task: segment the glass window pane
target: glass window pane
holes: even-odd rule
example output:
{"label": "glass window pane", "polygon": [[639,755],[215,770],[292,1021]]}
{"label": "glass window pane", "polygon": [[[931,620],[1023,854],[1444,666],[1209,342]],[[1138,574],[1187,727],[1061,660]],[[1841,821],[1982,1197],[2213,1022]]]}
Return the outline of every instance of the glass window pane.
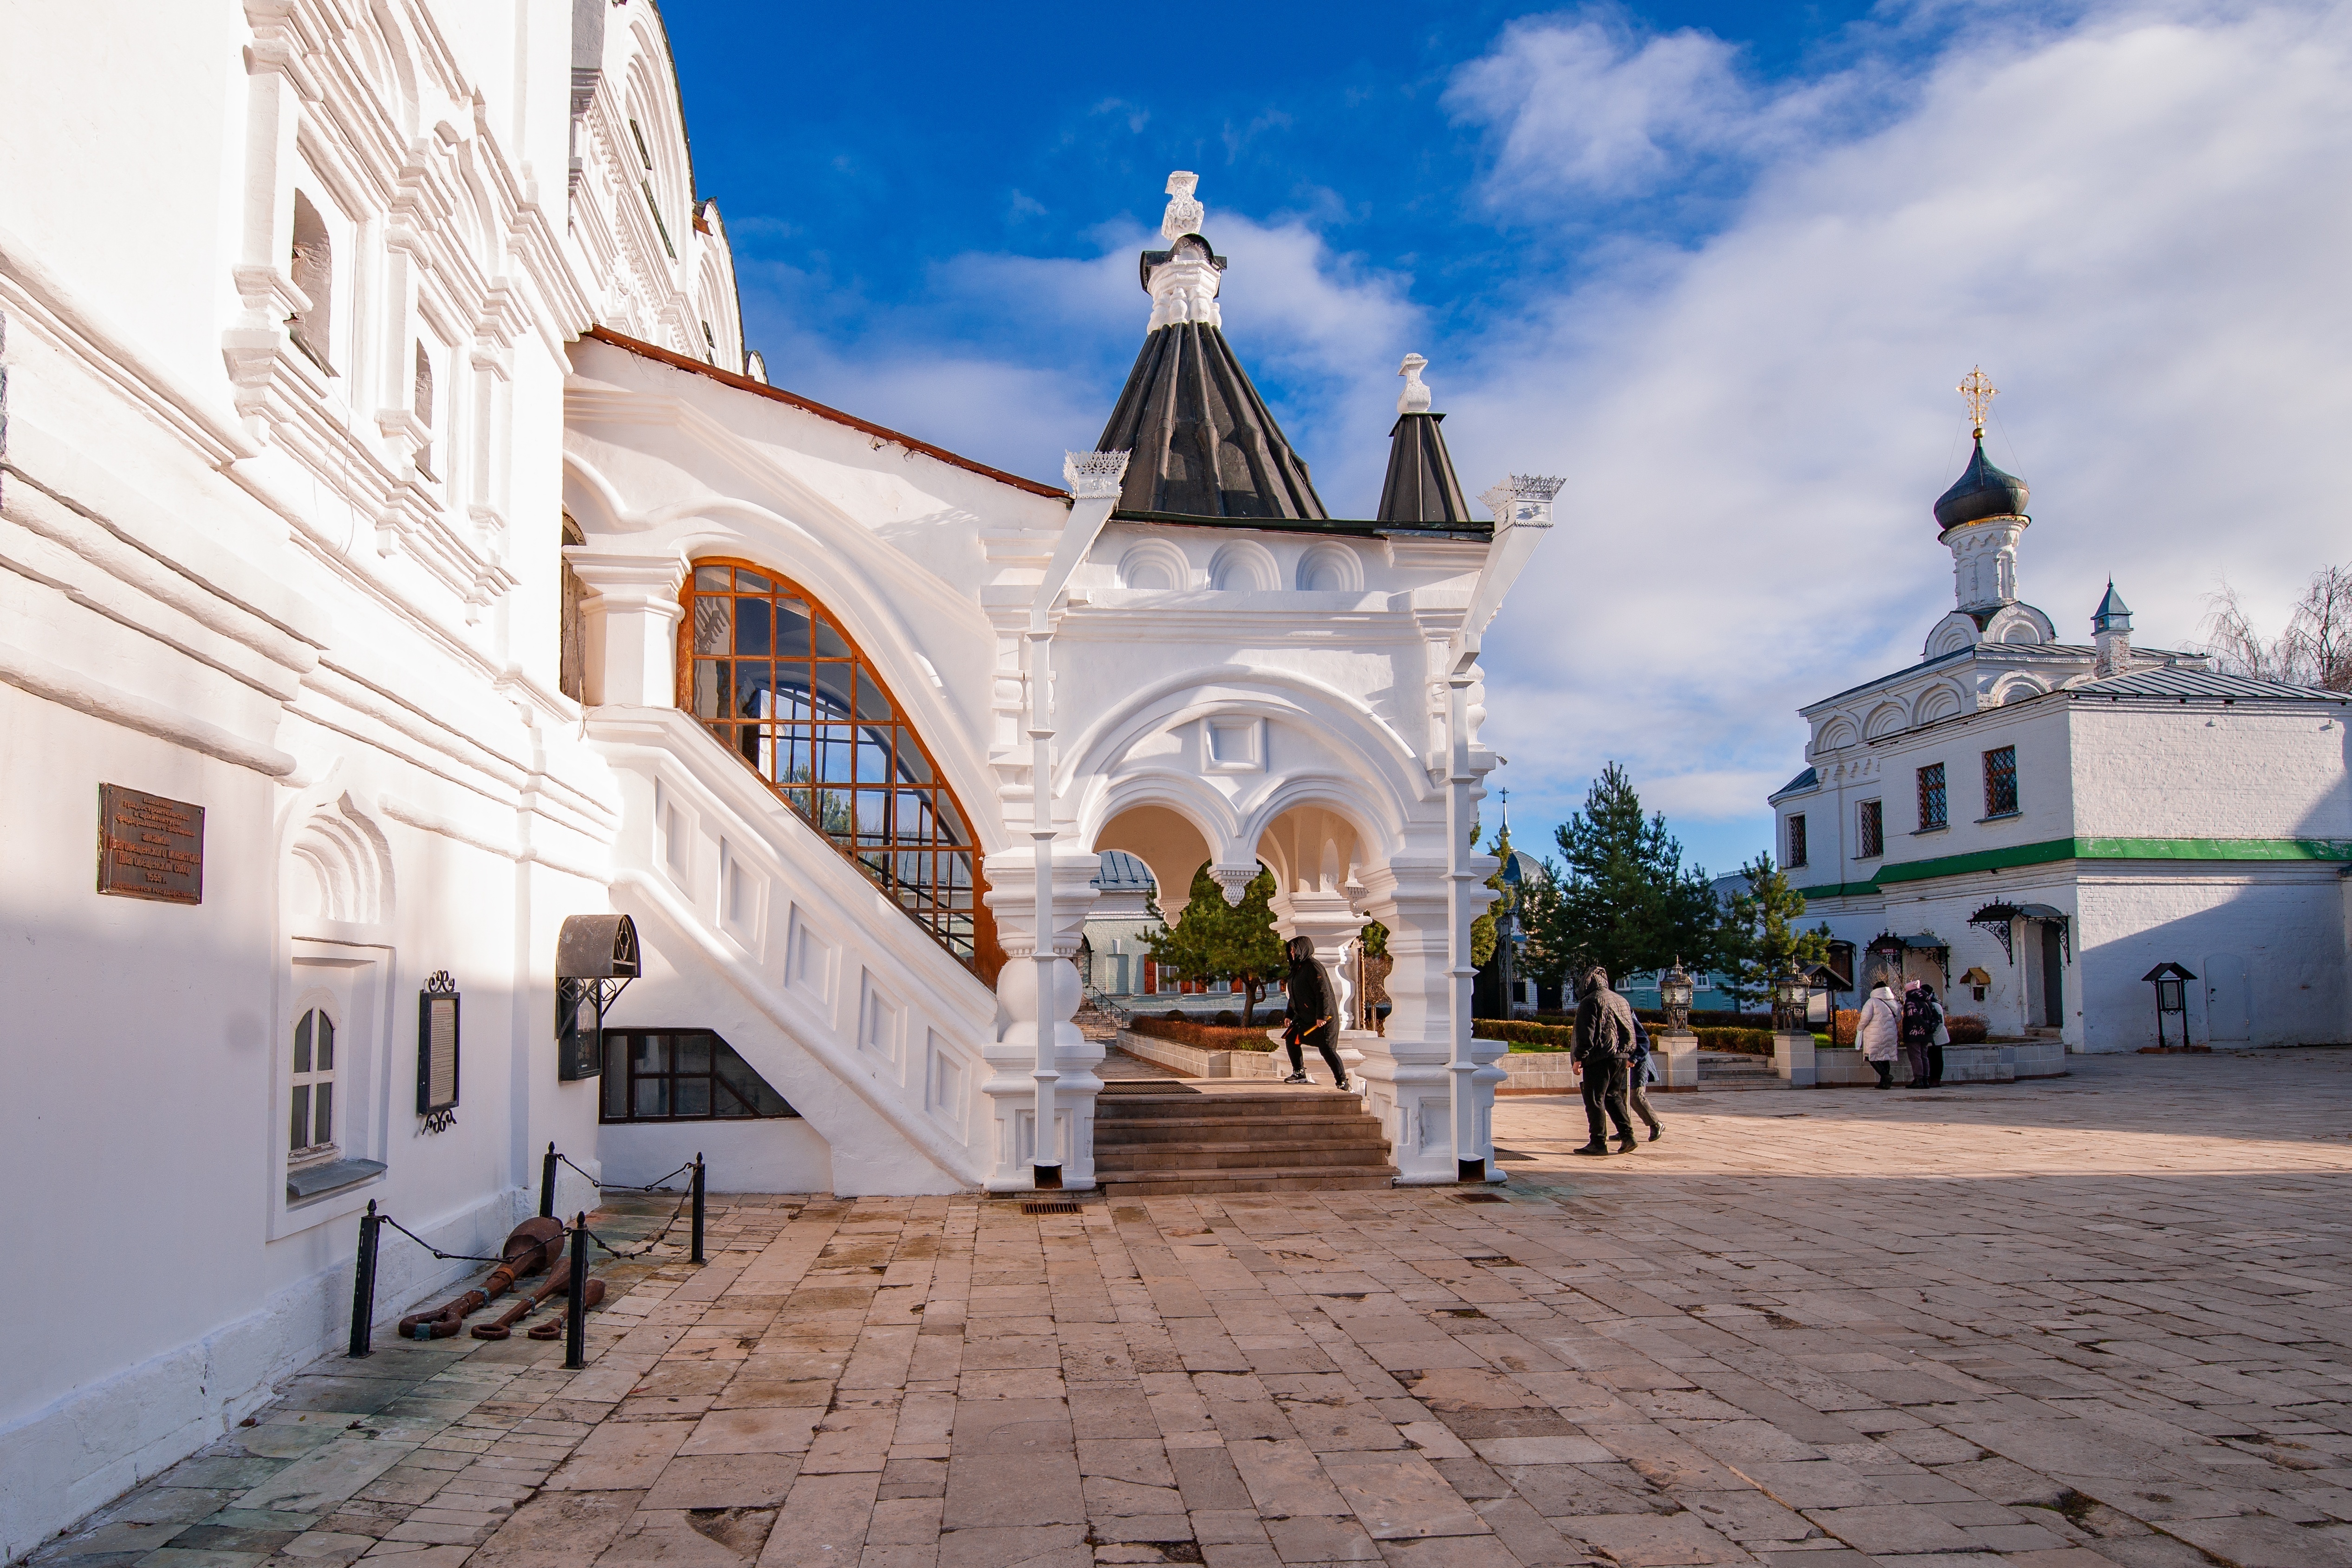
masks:
{"label": "glass window pane", "polygon": [[698,592],[708,591],[726,592],[730,585],[730,569],[723,566],[699,566],[695,569],[694,584]]}
{"label": "glass window pane", "polygon": [[677,1037],[674,1051],[676,1070],[680,1073],[702,1073],[709,1070],[711,1038],[708,1034],[683,1034]]}
{"label": "glass window pane", "polygon": [[317,1016],[317,1070],[323,1072],[331,1070],[334,1067],[334,1028],[331,1019],[321,1010]]}
{"label": "glass window pane", "polygon": [[887,784],[891,779],[890,756],[891,729],[861,727],[856,731],[857,750],[856,765],[857,783]]}
{"label": "glass window pane", "polygon": [[601,1078],[602,1116],[607,1121],[626,1119],[628,1112],[625,1042],[607,1033],[604,1044],[604,1071]]}
{"label": "glass window pane", "polygon": [[853,837],[853,815],[849,791],[834,789],[816,791],[815,816],[811,819],[820,830],[835,838],[845,842]]}
{"label": "glass window pane", "polygon": [[747,569],[738,568],[736,574],[738,591],[744,592],[770,593],[774,591],[774,584],[768,577]]}
{"label": "glass window pane", "polygon": [[970,842],[961,814],[955,803],[942,792],[938,800],[938,808],[940,829],[940,841],[946,844],[963,845]]}
{"label": "glass window pane", "polygon": [[289,1148],[298,1151],[309,1145],[310,1088],[305,1084],[293,1088],[291,1099],[291,1114],[289,1134]]}
{"label": "glass window pane", "polygon": [[821,661],[811,667],[814,684],[814,698],[819,709],[818,717],[845,721],[852,717],[851,707],[855,667],[848,663]]}
{"label": "glass window pane", "polygon": [[693,600],[694,651],[699,654],[723,654],[731,651],[732,629],[735,601],[728,596],[698,596]]}
{"label": "glass window pane", "polygon": [[861,664],[856,668],[856,714],[860,721],[868,723],[887,721],[894,717],[889,701],[868,670]]}
{"label": "glass window pane", "polygon": [[698,658],[693,663],[692,706],[695,715],[706,721],[723,719],[731,716],[728,710],[729,683],[728,667],[724,662],[705,658]]}
{"label": "glass window pane", "polygon": [[670,1114],[667,1090],[669,1080],[660,1078],[638,1078],[634,1084],[634,1115],[638,1118],[666,1118]]}
{"label": "glass window pane", "polygon": [[817,617],[814,625],[815,655],[824,658],[847,658],[854,656],[855,650],[840,631],[823,617]]}
{"label": "glass window pane", "polygon": [[745,719],[772,720],[778,717],[776,700],[772,690],[773,668],[767,660],[738,660],[734,667],[735,682],[734,698],[737,714]]}
{"label": "glass window pane", "polygon": [[639,1074],[657,1074],[668,1070],[668,1036],[658,1034],[647,1034],[633,1037],[631,1070]]}
{"label": "glass window pane", "polygon": [[334,1142],[332,1118],[333,1083],[321,1081],[317,1087],[314,1144],[326,1145]]}
{"label": "glass window pane", "polygon": [[710,1079],[707,1077],[680,1077],[675,1080],[675,1096],[672,1113],[679,1117],[707,1117],[710,1111]]}
{"label": "glass window pane", "polygon": [[779,657],[792,656],[805,658],[811,654],[810,614],[804,601],[790,597],[773,600],[775,647]]}
{"label": "glass window pane", "polygon": [[305,1013],[298,1023],[295,1034],[293,1072],[307,1073],[311,1070],[311,1043],[313,1025],[318,1014],[313,1010]]}
{"label": "glass window pane", "polygon": [[819,724],[814,727],[814,782],[827,784],[846,784],[856,781],[856,731],[847,724]]}
{"label": "glass window pane", "polygon": [[737,619],[734,649],[738,654],[765,657],[770,654],[771,603],[765,600],[746,598],[735,601]]}
{"label": "glass window pane", "polygon": [[931,784],[933,775],[930,764],[913,733],[902,727],[898,732],[895,748],[895,761],[898,777],[908,782],[921,784]]}

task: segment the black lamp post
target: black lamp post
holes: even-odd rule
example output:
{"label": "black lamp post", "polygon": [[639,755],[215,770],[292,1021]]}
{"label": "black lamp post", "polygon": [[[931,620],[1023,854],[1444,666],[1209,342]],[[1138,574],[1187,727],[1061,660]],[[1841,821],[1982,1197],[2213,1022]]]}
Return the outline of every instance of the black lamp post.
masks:
{"label": "black lamp post", "polygon": [[1661,975],[1659,983],[1661,1004],[1666,1015],[1665,1032],[1680,1034],[1688,1032],[1690,1009],[1695,994],[1693,977],[1682,969],[1677,955],[1673,967]]}
{"label": "black lamp post", "polygon": [[1776,1028],[1793,1031],[1803,1025],[1811,988],[1805,976],[1791,969],[1772,979],[1770,986],[1774,1005]]}
{"label": "black lamp post", "polygon": [[2169,1015],[2178,1015],[2180,1020],[2180,1046],[2185,1048],[2189,1044],[2186,1011],[2185,983],[2198,978],[2179,963],[2167,963],[2153,968],[2143,979],[2155,986],[2158,1019],[2158,1045],[2161,1049],[2166,1040],[2165,1019]]}

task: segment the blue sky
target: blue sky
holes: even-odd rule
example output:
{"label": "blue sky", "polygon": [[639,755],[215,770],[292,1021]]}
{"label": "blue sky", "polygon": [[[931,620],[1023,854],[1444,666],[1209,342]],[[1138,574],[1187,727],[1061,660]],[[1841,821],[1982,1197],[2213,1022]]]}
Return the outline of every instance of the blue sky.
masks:
{"label": "blue sky", "polygon": [[2352,338],[2338,278],[2352,230],[2341,172],[2352,134],[2352,28],[2341,5],[2231,3],[1582,6],[791,7],[669,0],[699,188],[719,198],[737,255],[749,335],[779,383],[1015,470],[1053,479],[1064,448],[1091,446],[1139,342],[1146,311],[1131,258],[1156,226],[1169,169],[1194,169],[1228,272],[1225,328],[1339,515],[1363,514],[1376,498],[1401,353],[1423,352],[1468,489],[1515,468],[1570,475],[1562,521],[1490,639],[1487,737],[1507,755],[1518,842],[1546,837],[1606,759],[1623,760],[1698,859],[1722,872],[1769,841],[1763,795],[1802,765],[1798,704],[1910,661],[1950,589],[1927,509],[1965,456],[1956,381],[1979,362],[2003,388],[1993,452],[2036,488],[2021,584],[2074,637],[2111,571],[2139,614],[2142,641],[2181,646],[2224,581],[2274,620],[2312,568],[2346,555],[2333,454],[2352,405]]}

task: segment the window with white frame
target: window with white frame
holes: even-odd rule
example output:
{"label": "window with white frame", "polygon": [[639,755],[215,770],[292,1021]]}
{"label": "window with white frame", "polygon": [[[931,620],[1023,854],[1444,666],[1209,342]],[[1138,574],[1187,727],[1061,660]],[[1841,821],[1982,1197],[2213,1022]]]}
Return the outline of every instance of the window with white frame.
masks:
{"label": "window with white frame", "polygon": [[340,1155],[336,1118],[337,1051],[335,1020],[325,1006],[309,1006],[301,1012],[293,1030],[289,1100],[289,1168],[303,1167],[332,1161]]}

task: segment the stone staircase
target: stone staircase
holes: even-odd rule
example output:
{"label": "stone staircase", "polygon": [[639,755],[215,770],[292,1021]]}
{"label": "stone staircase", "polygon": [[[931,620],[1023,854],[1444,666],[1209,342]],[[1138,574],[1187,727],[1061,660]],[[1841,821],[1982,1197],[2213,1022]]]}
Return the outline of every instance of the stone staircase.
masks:
{"label": "stone staircase", "polygon": [[1191,1194],[1359,1190],[1388,1187],[1396,1176],[1380,1125],[1354,1094],[1318,1087],[1198,1088],[1185,1079],[1109,1080],[1097,1101],[1094,1142],[1096,1180],[1103,1193],[1113,1197]]}
{"label": "stone staircase", "polygon": [[1698,1054],[1699,1087],[1700,1090],[1776,1089],[1788,1088],[1788,1084],[1775,1074],[1770,1058],[1748,1055],[1702,1051]]}

